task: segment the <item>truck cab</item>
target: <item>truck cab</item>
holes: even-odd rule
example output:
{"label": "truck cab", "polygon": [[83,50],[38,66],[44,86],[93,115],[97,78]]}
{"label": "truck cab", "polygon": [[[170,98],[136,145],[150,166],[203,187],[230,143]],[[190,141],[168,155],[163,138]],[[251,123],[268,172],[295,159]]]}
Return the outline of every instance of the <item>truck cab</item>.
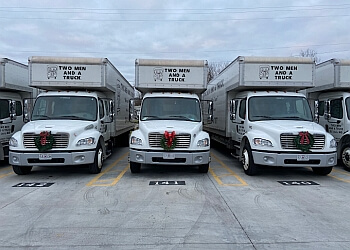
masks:
{"label": "truck cab", "polygon": [[[233,140],[240,143],[239,147],[242,158],[244,171],[249,175],[255,174],[257,165],[281,166],[286,167],[312,167],[313,171],[318,174],[327,174],[332,170],[332,166],[336,163],[336,159],[334,151],[335,143],[332,136],[326,133],[323,127],[314,122],[309,104],[306,98],[303,94],[290,92],[278,91],[248,91],[240,93],[231,103],[233,104],[231,116],[232,120],[230,126]],[[305,139],[308,143],[301,145],[300,141]]]}

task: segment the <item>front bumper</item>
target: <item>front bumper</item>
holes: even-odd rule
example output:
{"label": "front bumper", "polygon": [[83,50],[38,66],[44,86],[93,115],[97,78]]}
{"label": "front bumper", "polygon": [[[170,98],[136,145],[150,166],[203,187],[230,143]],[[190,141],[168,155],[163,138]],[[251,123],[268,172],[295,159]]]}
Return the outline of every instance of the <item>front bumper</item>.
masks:
{"label": "front bumper", "polygon": [[162,165],[164,164],[169,165],[197,165],[208,164],[210,161],[210,151],[190,152],[164,151],[143,151],[132,149],[130,149],[130,155],[129,153],[130,161],[133,162],[145,164],[155,164]]}
{"label": "front bumper", "polygon": [[[73,165],[77,165],[90,164],[94,162],[95,150],[91,151],[73,152],[59,152],[49,151],[44,153],[34,152],[23,152],[9,151],[9,162],[11,165],[24,166],[52,166]],[[41,157],[38,156],[41,155]]]}
{"label": "front bumper", "polygon": [[[311,154],[299,153],[301,154],[274,153],[276,152],[271,153],[267,152],[254,151],[252,152],[255,165],[256,164],[263,165],[275,166],[286,167],[329,167],[337,165],[337,153],[335,152],[327,153]],[[298,160],[298,155],[303,156],[307,155],[309,160]]]}

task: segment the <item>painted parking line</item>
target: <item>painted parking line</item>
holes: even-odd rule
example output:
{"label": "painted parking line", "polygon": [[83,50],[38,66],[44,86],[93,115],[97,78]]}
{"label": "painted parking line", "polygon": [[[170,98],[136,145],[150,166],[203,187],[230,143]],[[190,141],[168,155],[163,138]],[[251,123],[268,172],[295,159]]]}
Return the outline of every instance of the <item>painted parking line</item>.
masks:
{"label": "painted parking line", "polygon": [[116,185],[126,172],[129,168],[129,163],[124,169],[120,170],[118,170],[112,169],[121,161],[125,159],[129,152],[127,152],[110,165],[95,177],[88,183],[87,182],[86,186],[103,186],[103,187]]}
{"label": "painted parking line", "polygon": [[350,173],[344,170],[343,171],[333,168],[332,172],[327,176],[329,176],[338,180],[339,180],[343,182],[350,183]]}
{"label": "painted parking line", "polygon": [[211,156],[216,160],[210,163],[210,165],[209,172],[220,186],[247,186],[248,184],[238,175],[233,171],[223,162],[216,156],[212,153],[211,152]]}
{"label": "painted parking line", "polygon": [[13,175],[14,173],[11,166],[7,166],[9,167],[1,168],[0,171],[0,179],[10,175]]}

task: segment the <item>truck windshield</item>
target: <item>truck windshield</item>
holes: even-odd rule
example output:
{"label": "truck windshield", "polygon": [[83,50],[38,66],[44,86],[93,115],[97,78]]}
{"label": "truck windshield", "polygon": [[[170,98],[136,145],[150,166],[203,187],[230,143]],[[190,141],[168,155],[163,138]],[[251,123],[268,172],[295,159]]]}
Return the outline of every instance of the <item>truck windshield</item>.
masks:
{"label": "truck windshield", "polygon": [[201,120],[200,104],[198,99],[191,98],[171,97],[154,97],[150,98],[146,98],[143,100],[140,117],[141,121],[152,120],[184,120],[189,121],[200,122]]}
{"label": "truck windshield", "polygon": [[9,116],[9,101],[4,99],[0,99],[0,119],[8,118]]}
{"label": "truck windshield", "polygon": [[32,120],[41,120],[56,119],[63,120],[82,120],[95,121],[97,118],[97,101],[94,97],[71,96],[43,96],[37,98],[33,110],[32,116]]}
{"label": "truck windshield", "polygon": [[306,98],[294,96],[257,96],[255,97],[251,97],[248,102],[248,116],[249,120],[253,121],[268,120],[299,120],[312,121],[312,115],[311,110]]}

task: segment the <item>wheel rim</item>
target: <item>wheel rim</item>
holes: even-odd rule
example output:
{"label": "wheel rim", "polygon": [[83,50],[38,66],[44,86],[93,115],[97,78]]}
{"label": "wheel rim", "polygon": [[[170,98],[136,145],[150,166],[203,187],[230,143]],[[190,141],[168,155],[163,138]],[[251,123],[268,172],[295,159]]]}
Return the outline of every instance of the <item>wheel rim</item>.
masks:
{"label": "wheel rim", "polygon": [[245,149],[244,148],[243,155],[243,166],[244,170],[248,170],[249,166],[249,158],[248,151]]}
{"label": "wheel rim", "polygon": [[348,168],[350,168],[350,148],[348,147],[346,147],[342,152],[342,160],[344,165]]}
{"label": "wheel rim", "polygon": [[103,151],[101,147],[98,151],[97,160],[98,160],[97,165],[100,170],[102,168],[103,160]]}

